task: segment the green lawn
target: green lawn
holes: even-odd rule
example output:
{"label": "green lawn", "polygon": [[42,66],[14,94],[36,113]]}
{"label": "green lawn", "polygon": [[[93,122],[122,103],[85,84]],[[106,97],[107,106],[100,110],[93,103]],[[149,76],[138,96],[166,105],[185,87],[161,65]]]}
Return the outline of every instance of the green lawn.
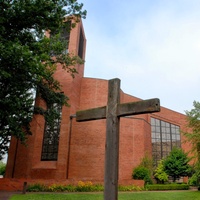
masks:
{"label": "green lawn", "polygon": [[[199,200],[200,198],[200,192],[196,191],[168,191],[164,192],[123,192],[125,193],[120,192],[119,195],[119,200],[168,200],[172,200],[170,199],[177,200]],[[55,199],[58,200],[102,200],[103,198],[103,194],[101,193],[50,193],[44,194],[34,193],[28,193],[24,195],[22,194],[14,195],[9,199],[12,200],[44,200],[42,199],[49,200]]]}

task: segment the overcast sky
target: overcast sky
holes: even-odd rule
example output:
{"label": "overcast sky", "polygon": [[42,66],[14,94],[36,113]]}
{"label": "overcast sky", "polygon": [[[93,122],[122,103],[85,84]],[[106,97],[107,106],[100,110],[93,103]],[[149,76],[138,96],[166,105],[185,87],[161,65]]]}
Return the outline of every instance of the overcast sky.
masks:
{"label": "overcast sky", "polygon": [[85,77],[89,77],[105,79],[117,78],[121,79],[121,88],[124,92],[142,99],[159,98],[162,104],[160,105],[184,114],[186,110],[191,110],[193,107],[193,100],[200,101],[200,93],[199,89],[200,83],[200,0],[102,0],[79,0],[87,11],[87,18],[83,20],[84,27],[87,40],[85,71]]}

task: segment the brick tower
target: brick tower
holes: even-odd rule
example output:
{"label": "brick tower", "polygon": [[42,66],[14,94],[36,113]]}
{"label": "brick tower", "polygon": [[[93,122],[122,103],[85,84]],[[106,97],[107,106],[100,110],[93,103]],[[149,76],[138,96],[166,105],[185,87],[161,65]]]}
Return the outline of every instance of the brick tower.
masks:
{"label": "brick tower", "polygon": [[[50,140],[51,135],[45,135],[45,121],[43,117],[39,115],[35,115],[31,124],[32,136],[28,137],[27,146],[21,145],[19,141],[12,137],[9,152],[6,173],[5,177],[9,178],[13,178],[50,179],[61,179],[66,178],[67,169],[69,157],[68,154],[69,148],[68,148],[70,129],[70,117],[79,107],[80,96],[81,82],[83,76],[84,70],[84,64],[75,66],[78,73],[73,79],[70,74],[59,65],[55,74],[55,79],[59,80],[62,86],[62,91],[69,97],[69,101],[70,107],[63,106],[61,114],[61,119],[56,131],[59,131],[58,136],[59,138],[57,143],[51,144],[45,144],[45,141]],[[77,55],[84,60],[85,56],[86,40],[83,26],[81,20],[71,31],[67,37],[69,38],[69,42],[67,51],[72,54]],[[35,104],[42,106],[45,104],[41,99],[37,99]],[[46,143],[51,143],[54,141],[50,141]]]}

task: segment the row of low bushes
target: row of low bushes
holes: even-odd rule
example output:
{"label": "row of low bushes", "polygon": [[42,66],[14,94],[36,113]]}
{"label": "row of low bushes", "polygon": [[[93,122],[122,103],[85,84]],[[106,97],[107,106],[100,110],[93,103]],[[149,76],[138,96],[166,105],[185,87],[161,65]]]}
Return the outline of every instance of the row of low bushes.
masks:
{"label": "row of low bushes", "polygon": [[103,186],[101,185],[86,185],[82,186],[78,185],[77,186],[73,185],[59,185],[55,184],[48,186],[40,184],[32,184],[34,185],[29,185],[27,189],[28,192],[88,192],[103,191]]}
{"label": "row of low bushes", "polygon": [[187,190],[189,189],[189,185],[187,184],[154,184],[152,185],[147,185],[145,186],[146,190],[150,191],[154,191],[157,190],[155,191],[166,190]]}
{"label": "row of low bushes", "polygon": [[[42,184],[36,183],[37,184],[28,185],[27,190],[29,192],[92,192],[103,191],[104,189],[103,185],[99,184],[93,184],[93,183],[88,181],[88,182],[79,181],[77,185],[65,185],[55,184],[48,186]],[[119,191],[141,191],[144,189],[137,186],[131,185],[129,186],[119,186]]]}
{"label": "row of low bushes", "polygon": [[[27,189],[28,192],[92,192],[103,191],[104,189],[103,185],[99,184],[94,184],[91,182],[84,182],[80,181],[79,180],[78,185],[63,185],[55,184],[48,186],[41,184],[37,184],[29,185]],[[153,185],[146,185],[145,188],[141,188],[137,186],[132,185],[128,186],[125,186],[119,185],[118,190],[121,191],[140,191],[145,190],[149,191],[158,190],[187,190],[189,189],[189,185],[185,184],[155,184]]]}

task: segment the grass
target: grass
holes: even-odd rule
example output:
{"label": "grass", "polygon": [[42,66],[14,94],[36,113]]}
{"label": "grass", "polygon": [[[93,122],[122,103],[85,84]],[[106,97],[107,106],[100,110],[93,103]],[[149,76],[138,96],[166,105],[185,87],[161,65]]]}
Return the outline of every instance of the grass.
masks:
{"label": "grass", "polygon": [[[169,199],[178,200],[182,200],[180,199],[189,200],[199,200],[200,198],[200,192],[196,191],[167,191],[165,192],[121,192],[120,191],[118,200],[161,200],[159,199],[166,200],[171,200]],[[22,194],[13,195],[10,199],[11,200],[50,200],[54,199],[59,200],[102,200],[103,198],[103,193],[45,193],[41,194],[37,193],[28,193],[24,195]]]}

